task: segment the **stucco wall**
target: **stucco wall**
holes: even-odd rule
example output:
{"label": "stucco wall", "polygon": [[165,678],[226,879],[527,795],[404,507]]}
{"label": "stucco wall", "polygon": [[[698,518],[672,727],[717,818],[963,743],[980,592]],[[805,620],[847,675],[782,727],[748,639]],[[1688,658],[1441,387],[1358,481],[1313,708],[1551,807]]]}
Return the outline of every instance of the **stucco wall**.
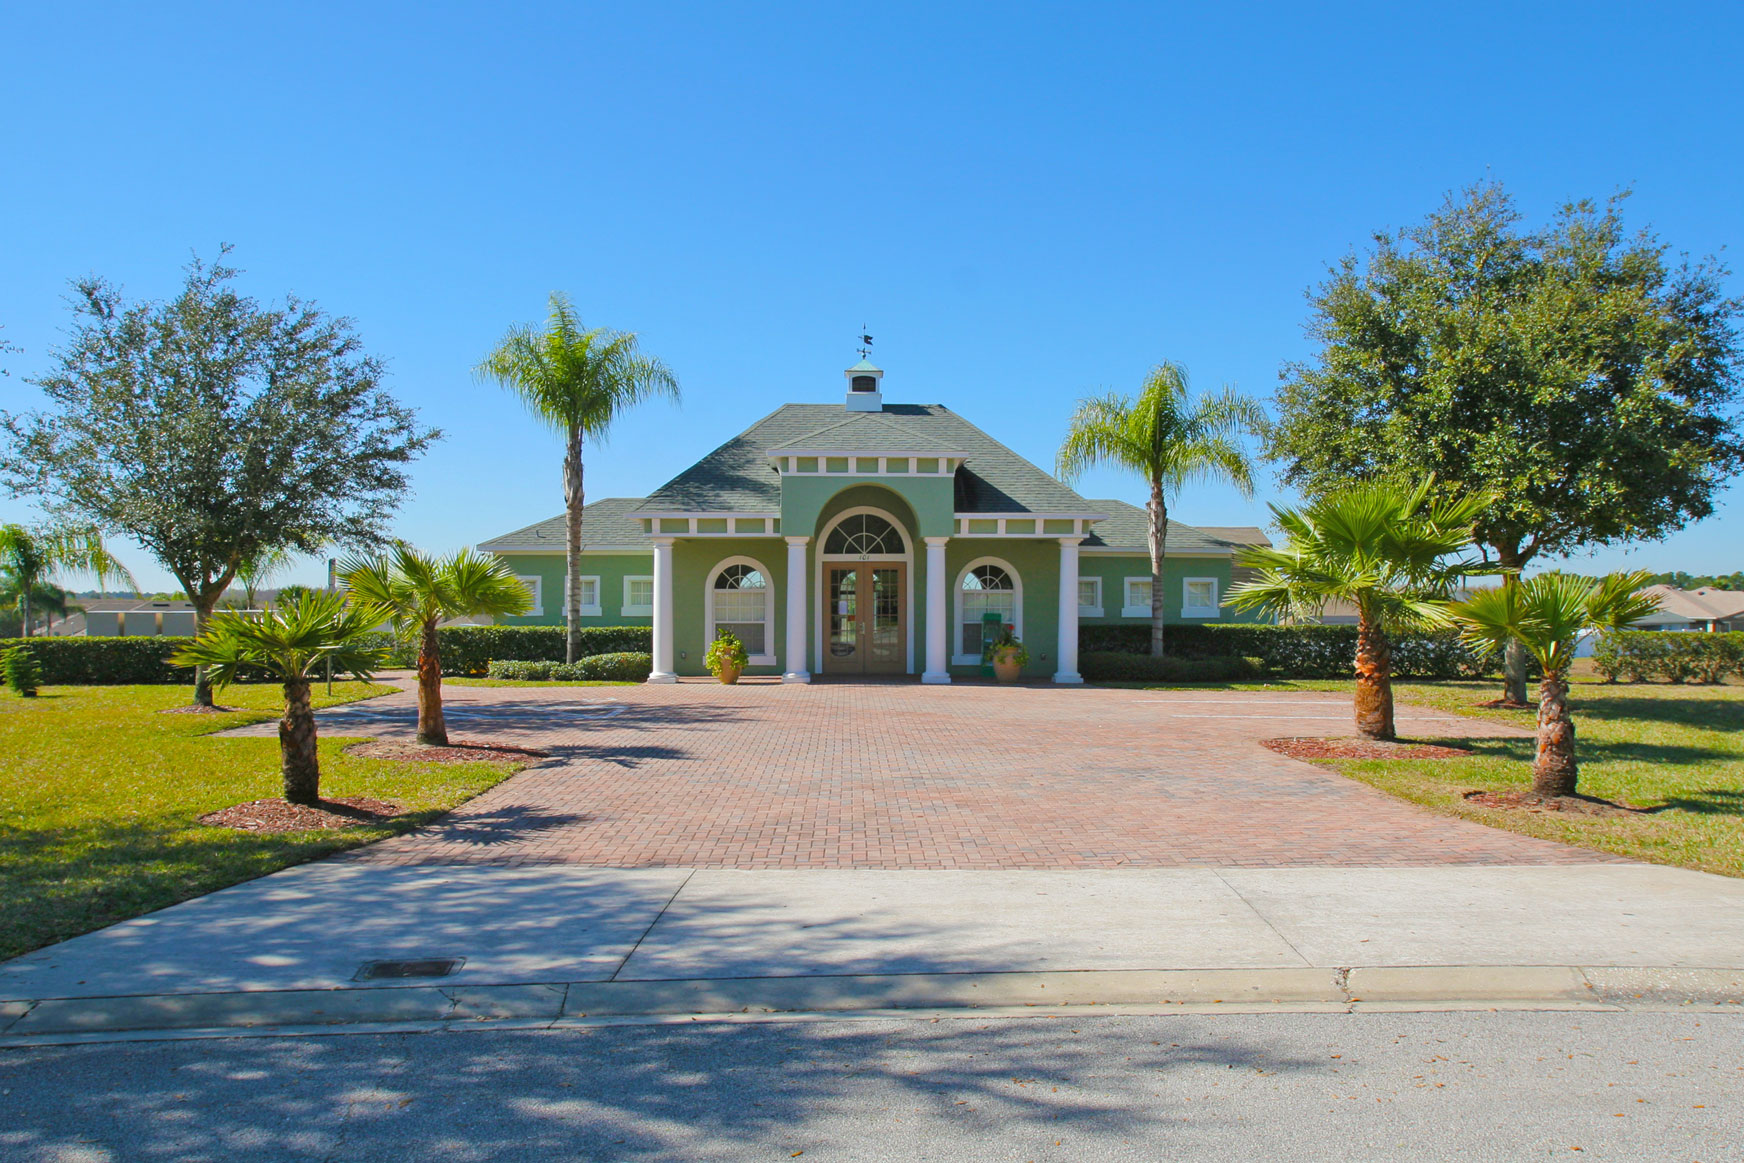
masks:
{"label": "stucco wall", "polygon": [[[623,615],[624,578],[628,576],[652,576],[652,551],[645,554],[582,554],[582,576],[597,576],[600,580],[600,615],[583,617],[582,625],[651,625],[651,616]],[[565,556],[558,553],[506,554],[501,556],[518,576],[534,576],[541,580],[541,611],[538,615],[500,619],[503,625],[561,625],[564,621],[563,596],[564,592]]]}

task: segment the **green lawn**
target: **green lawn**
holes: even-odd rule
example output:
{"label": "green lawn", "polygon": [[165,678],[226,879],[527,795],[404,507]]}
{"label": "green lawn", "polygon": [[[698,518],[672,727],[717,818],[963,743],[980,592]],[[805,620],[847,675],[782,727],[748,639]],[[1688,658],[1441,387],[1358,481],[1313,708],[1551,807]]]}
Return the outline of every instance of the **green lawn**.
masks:
{"label": "green lawn", "polygon": [[[503,779],[515,767],[501,764],[411,764],[345,756],[343,738],[321,738],[323,796],[366,796],[403,803],[417,810],[391,826],[262,836],[200,825],[196,817],[232,804],[280,795],[277,739],[202,739],[213,731],[279,717],[278,686],[228,687],[219,697],[237,712],[217,715],[158,714],[188,701],[189,688],[168,686],[46,687],[34,701],[0,691],[0,936],[0,959],[326,854],[372,841],[427,821]],[[331,699],[316,685],[317,707],[393,692],[391,687],[336,682]]]}
{"label": "green lawn", "polygon": [[[1380,789],[1440,812],[1519,832],[1648,861],[1744,877],[1744,685],[1607,684],[1577,677],[1571,689],[1582,794],[1654,810],[1629,817],[1598,817],[1479,808],[1466,803],[1461,793],[1474,789],[1497,791],[1528,787],[1535,742],[1529,737],[1445,742],[1474,749],[1472,758],[1447,760],[1316,760]],[[1395,685],[1396,700],[1531,730],[1536,727],[1536,711],[1488,709],[1476,705],[1498,696],[1499,683],[1493,682],[1400,682]],[[1350,681],[1286,681],[1267,684],[1230,684],[1222,689],[1352,691]],[[1328,734],[1355,734],[1354,725]]]}

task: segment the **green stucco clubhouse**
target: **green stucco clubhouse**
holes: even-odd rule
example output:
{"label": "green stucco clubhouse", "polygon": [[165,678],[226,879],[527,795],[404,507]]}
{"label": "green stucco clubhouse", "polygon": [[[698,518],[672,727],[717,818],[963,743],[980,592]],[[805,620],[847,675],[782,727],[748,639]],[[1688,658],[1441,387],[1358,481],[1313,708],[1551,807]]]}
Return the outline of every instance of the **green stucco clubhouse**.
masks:
{"label": "green stucco clubhouse", "polygon": [[[983,629],[994,614],[1026,643],[1032,658],[1025,675],[1077,683],[1078,629],[1082,623],[1148,623],[1150,575],[1144,510],[1116,500],[1087,500],[941,405],[884,404],[879,369],[864,361],[849,370],[845,404],[786,404],[675,477],[647,498],[609,498],[585,506],[581,607],[586,625],[653,624],[654,683],[707,673],[703,655],[718,626],[734,629],[752,655],[748,671],[805,683],[814,675],[918,674],[927,683],[979,672]],[[1170,522],[1164,605],[1169,622],[1229,620],[1220,602],[1230,583],[1233,553],[1244,543],[1264,539],[1257,529],[1201,529]],[[479,548],[504,558],[532,590],[534,609],[506,624],[552,625],[563,622],[565,531],[561,516],[483,542]]]}

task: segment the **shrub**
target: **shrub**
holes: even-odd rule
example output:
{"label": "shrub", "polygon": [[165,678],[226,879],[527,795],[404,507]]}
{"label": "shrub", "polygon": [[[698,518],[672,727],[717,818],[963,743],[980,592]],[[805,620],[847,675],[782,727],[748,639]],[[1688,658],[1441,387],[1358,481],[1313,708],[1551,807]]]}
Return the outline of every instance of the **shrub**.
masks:
{"label": "shrub", "polygon": [[[561,626],[455,626],[438,630],[439,652],[444,673],[455,675],[485,675],[492,660],[564,662],[566,652],[566,629]],[[581,656],[585,658],[612,653],[652,653],[652,632],[650,626],[601,626],[581,628]]]}
{"label": "shrub", "polygon": [[163,684],[192,684],[193,672],[168,661],[171,655],[192,641],[189,637],[41,637],[24,640],[0,640],[0,650],[27,644],[42,675],[40,682],[49,685]]}
{"label": "shrub", "polygon": [[41,680],[40,672],[30,646],[19,645],[10,648],[0,655],[0,672],[7,686],[22,697],[35,697]]}
{"label": "shrub", "polygon": [[1718,683],[1731,674],[1744,674],[1744,633],[1736,632],[1720,634],[1692,632],[1642,631],[1611,631],[1601,636],[1595,647],[1594,666],[1608,681],[1624,680],[1633,683],[1663,679],[1676,684],[1693,678],[1702,683]]}
{"label": "shrub", "polygon": [[614,652],[594,655],[578,660],[575,664],[547,661],[503,660],[489,662],[487,670],[488,676],[494,679],[520,681],[600,681],[645,682],[652,670],[652,654],[643,652]]}
{"label": "shrub", "polygon": [[1258,658],[1228,657],[1184,658],[1169,655],[1157,657],[1140,654],[1098,651],[1081,654],[1079,662],[1080,673],[1086,680],[1096,682],[1162,682],[1166,683],[1221,682],[1259,677],[1265,671]]}
{"label": "shrub", "polygon": [[[1189,624],[1166,628],[1166,656],[1183,659],[1243,657],[1260,659],[1269,675],[1288,678],[1348,678],[1353,672],[1358,630],[1354,625],[1307,625],[1285,626],[1234,623],[1217,625]],[[1398,636],[1393,642],[1393,674],[1401,678],[1447,679],[1484,676],[1493,666],[1462,645],[1452,630]],[[1113,653],[1148,655],[1150,628],[1146,625],[1085,625],[1080,632],[1080,649],[1085,653]]]}

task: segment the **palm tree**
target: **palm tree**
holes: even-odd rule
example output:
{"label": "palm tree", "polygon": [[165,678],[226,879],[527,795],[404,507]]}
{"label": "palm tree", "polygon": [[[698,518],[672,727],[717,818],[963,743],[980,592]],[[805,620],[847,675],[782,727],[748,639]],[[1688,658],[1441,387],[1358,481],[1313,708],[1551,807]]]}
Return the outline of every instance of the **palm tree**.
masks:
{"label": "palm tree", "polygon": [[1480,590],[1450,607],[1465,642],[1488,657],[1515,641],[1539,661],[1541,669],[1532,797],[1539,799],[1575,796],[1578,782],[1574,724],[1568,709],[1568,676],[1579,636],[1590,629],[1622,629],[1657,610],[1658,599],[1638,592],[1650,578],[1646,571],[1612,574],[1596,582],[1564,574],[1544,574],[1491,589]]}
{"label": "palm tree", "polygon": [[1069,423],[1068,432],[1056,458],[1057,474],[1069,483],[1090,467],[1105,465],[1126,469],[1141,476],[1149,485],[1147,541],[1151,560],[1151,654],[1160,657],[1164,651],[1164,582],[1169,502],[1188,482],[1222,480],[1233,484],[1246,498],[1253,495],[1252,466],[1239,440],[1242,433],[1262,428],[1265,414],[1258,404],[1228,387],[1216,395],[1190,399],[1185,368],[1165,361],[1149,373],[1135,401],[1116,395],[1081,400]]}
{"label": "palm tree", "polygon": [[584,504],[583,445],[587,437],[603,442],[615,417],[629,407],[657,394],[678,400],[680,388],[674,375],[661,360],[640,354],[635,333],[583,328],[568,297],[556,291],[550,295],[548,320],[543,330],[528,326],[515,326],[477,368],[478,375],[497,382],[519,396],[535,417],[557,430],[565,440],[564,483],[567,522],[566,661],[575,662],[580,649],[581,537]]}
{"label": "palm tree", "polygon": [[1257,569],[1255,579],[1231,587],[1228,604],[1235,608],[1264,610],[1286,621],[1318,615],[1331,600],[1354,604],[1358,619],[1354,710],[1357,730],[1369,739],[1395,739],[1390,634],[1449,623],[1446,599],[1462,577],[1491,571],[1478,560],[1453,557],[1472,546],[1471,524],[1491,499],[1485,495],[1432,499],[1433,476],[1412,489],[1377,481],[1321,498],[1301,510],[1272,507],[1288,543],[1282,548],[1252,546],[1238,554],[1237,563]]}
{"label": "palm tree", "polygon": [[341,565],[340,576],[353,596],[384,611],[401,637],[418,639],[418,742],[429,745],[448,746],[441,692],[441,667],[437,629],[442,618],[486,615],[494,617],[522,615],[531,607],[531,594],[505,561],[466,549],[445,558],[430,557],[402,543],[395,546],[389,555],[370,559],[350,558]]}
{"label": "palm tree", "polygon": [[45,629],[51,632],[56,617],[63,620],[72,614],[85,612],[85,608],[70,600],[73,595],[66,590],[48,583],[40,583],[26,592],[8,571],[0,570],[0,608],[22,612],[27,603],[33,615],[38,612],[45,616]]}
{"label": "palm tree", "polygon": [[365,682],[384,661],[385,651],[370,645],[374,630],[387,614],[368,605],[348,604],[342,595],[314,591],[262,613],[217,612],[201,634],[172,658],[179,665],[206,667],[211,684],[219,689],[236,680],[244,669],[265,669],[282,681],[286,706],[279,730],[284,800],[299,804],[318,804],[320,776],[317,731],[311,700],[311,674],[330,660],[333,668]]}
{"label": "palm tree", "polygon": [[89,572],[95,575],[101,590],[110,575],[115,575],[137,591],[137,583],[129,572],[105,547],[97,530],[87,526],[68,525],[30,529],[18,524],[0,525],[0,567],[11,579],[17,591],[16,599],[22,622],[22,636],[30,637],[32,618],[32,597],[59,571]]}
{"label": "palm tree", "polygon": [[246,608],[255,609],[257,591],[274,577],[283,573],[296,559],[296,553],[286,547],[264,548],[238,565],[235,574],[236,580],[244,586]]}

